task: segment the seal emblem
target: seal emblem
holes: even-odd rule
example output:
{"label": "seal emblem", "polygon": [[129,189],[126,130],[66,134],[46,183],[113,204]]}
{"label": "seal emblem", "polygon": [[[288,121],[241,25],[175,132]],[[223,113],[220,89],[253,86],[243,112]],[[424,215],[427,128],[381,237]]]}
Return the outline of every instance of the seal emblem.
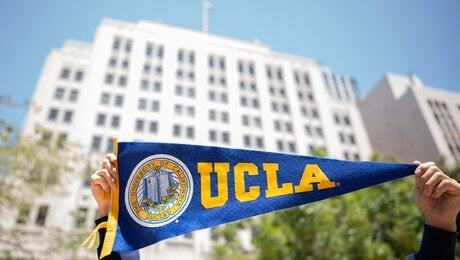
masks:
{"label": "seal emblem", "polygon": [[125,192],[125,204],[131,217],[139,224],[148,227],[157,227],[165,225],[177,219],[185,210],[188,206],[191,200],[193,188],[193,181],[190,172],[184,163],[178,159],[172,156],[163,154],[157,154],[148,157],[139,162],[133,170],[128,181]]}

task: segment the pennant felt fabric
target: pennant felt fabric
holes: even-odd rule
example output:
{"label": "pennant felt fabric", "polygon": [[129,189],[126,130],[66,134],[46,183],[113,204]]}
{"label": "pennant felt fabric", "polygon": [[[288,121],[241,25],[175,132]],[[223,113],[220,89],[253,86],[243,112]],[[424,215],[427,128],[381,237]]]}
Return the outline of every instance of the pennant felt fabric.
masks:
{"label": "pennant felt fabric", "polygon": [[336,196],[410,175],[414,172],[416,165],[372,162],[354,162],[297,155],[204,146],[176,144],[135,142],[114,142],[118,150],[119,189],[113,194],[106,235],[101,257],[113,251],[129,251],[141,248],[171,237],[253,216],[304,204]]}

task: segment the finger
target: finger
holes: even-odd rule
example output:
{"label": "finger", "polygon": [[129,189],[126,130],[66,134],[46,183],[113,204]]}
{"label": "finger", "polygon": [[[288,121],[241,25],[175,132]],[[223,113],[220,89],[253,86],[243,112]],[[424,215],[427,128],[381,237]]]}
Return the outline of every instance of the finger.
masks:
{"label": "finger", "polygon": [[447,179],[443,179],[437,186],[433,192],[432,197],[436,199],[440,197],[450,189],[450,186],[452,186],[452,180]]}
{"label": "finger", "polygon": [[438,170],[434,172],[432,176],[428,179],[423,188],[423,191],[424,195],[428,197],[432,195],[432,193],[436,186],[437,186],[444,180],[448,178],[446,175],[441,172],[441,171]]}
{"label": "finger", "polygon": [[115,188],[115,180],[110,174],[107,170],[108,169],[102,169],[97,172],[97,174],[105,179],[108,185],[109,183],[110,187],[111,188]]}
{"label": "finger", "polygon": [[106,178],[104,178],[100,176],[96,173],[91,176],[91,185],[94,186],[100,186],[104,191],[109,192],[110,192],[110,188],[105,179]]}
{"label": "finger", "polygon": [[416,174],[416,188],[419,190],[423,191],[425,188],[425,184],[438,169],[436,166],[432,166],[430,167],[420,174]]}
{"label": "finger", "polygon": [[415,164],[421,165],[420,164],[422,163],[420,161],[416,160],[412,163]]}
{"label": "finger", "polygon": [[434,166],[435,166],[435,163],[433,162],[426,162],[421,164],[416,168],[415,173],[417,175],[423,175],[423,174],[429,167]]}
{"label": "finger", "polygon": [[117,156],[115,154],[111,153],[110,153],[106,155],[106,159],[107,159],[112,163],[113,163],[117,160]]}

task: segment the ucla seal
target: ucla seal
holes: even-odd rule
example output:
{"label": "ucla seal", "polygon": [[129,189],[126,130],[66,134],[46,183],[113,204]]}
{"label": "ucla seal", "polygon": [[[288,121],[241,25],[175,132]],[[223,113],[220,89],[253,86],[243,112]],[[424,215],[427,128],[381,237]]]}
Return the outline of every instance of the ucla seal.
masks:
{"label": "ucla seal", "polygon": [[193,188],[193,181],[190,172],[184,163],[178,159],[172,156],[163,154],[156,154],[148,157],[139,162],[133,170],[128,181],[125,192],[125,199],[126,207],[131,217],[139,224],[148,227],[157,227],[165,225],[177,219],[187,208],[191,200]]}

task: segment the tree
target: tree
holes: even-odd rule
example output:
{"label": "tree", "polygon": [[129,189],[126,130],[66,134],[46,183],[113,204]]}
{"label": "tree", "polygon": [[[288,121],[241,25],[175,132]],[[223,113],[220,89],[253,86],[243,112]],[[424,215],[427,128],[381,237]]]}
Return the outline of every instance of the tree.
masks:
{"label": "tree", "polygon": [[[58,184],[67,181],[70,176],[71,168],[68,163],[70,154],[67,149],[65,143],[60,140],[52,139],[49,130],[38,127],[33,138],[22,137],[16,128],[4,120],[0,118],[0,214],[2,218],[0,225],[0,258],[20,257],[25,258],[34,258],[38,256],[36,251],[27,247],[23,240],[23,232],[27,231],[20,226],[30,220],[31,207],[34,203],[34,199],[43,195],[47,192],[61,194],[67,192]],[[0,112],[6,107],[20,106],[7,96],[0,96]],[[51,233],[51,237],[59,238],[63,230],[53,229],[49,229],[45,231]],[[63,239],[57,239],[53,242],[62,243]],[[46,213],[47,209],[42,209]]]}

